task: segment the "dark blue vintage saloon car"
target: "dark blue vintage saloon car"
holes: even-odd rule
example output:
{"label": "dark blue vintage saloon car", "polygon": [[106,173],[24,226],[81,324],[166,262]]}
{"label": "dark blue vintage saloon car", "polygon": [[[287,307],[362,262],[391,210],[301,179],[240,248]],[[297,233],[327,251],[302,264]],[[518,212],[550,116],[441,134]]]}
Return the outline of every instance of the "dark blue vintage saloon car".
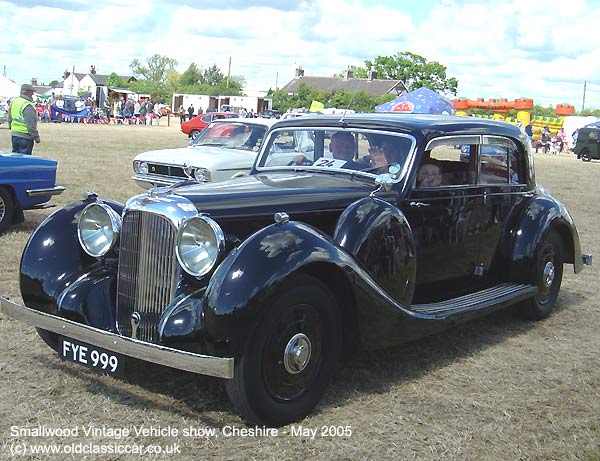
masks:
{"label": "dark blue vintage saloon car", "polygon": [[4,231],[9,225],[24,221],[23,210],[39,209],[54,206],[48,203],[52,196],[62,193],[66,188],[55,185],[58,161],[35,156],[0,152],[0,232]]}
{"label": "dark blue vintage saloon car", "polygon": [[22,257],[20,283],[24,307],[2,299],[2,312],[36,326],[41,337],[65,359],[108,373],[120,373],[127,356],[223,379],[235,408],[249,423],[281,426],[305,417],[320,400],[340,360],[357,348],[378,348],[409,341],[517,302],[525,317],[541,320],[551,313],[559,292],[565,262],[579,272],[592,257],[581,253],[577,231],[566,207],[536,184],[528,138],[517,127],[501,122],[459,117],[388,114],[359,114],[348,116],[304,117],[276,122],[265,141],[250,176],[220,183],[198,184],[191,180],[135,196],[123,205],[88,193],[85,198],[54,213],[32,234]]}

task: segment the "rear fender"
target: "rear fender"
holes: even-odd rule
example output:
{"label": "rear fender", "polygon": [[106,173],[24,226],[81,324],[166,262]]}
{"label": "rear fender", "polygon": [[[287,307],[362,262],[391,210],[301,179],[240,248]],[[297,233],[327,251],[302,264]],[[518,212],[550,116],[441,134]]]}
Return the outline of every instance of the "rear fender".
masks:
{"label": "rear fender", "polygon": [[579,237],[573,220],[565,206],[559,201],[548,195],[537,195],[515,209],[508,219],[502,246],[505,257],[510,280],[526,283],[531,283],[530,276],[534,273],[537,248],[550,231],[556,231],[560,235],[563,245],[565,262],[573,264],[576,274],[583,269]]}

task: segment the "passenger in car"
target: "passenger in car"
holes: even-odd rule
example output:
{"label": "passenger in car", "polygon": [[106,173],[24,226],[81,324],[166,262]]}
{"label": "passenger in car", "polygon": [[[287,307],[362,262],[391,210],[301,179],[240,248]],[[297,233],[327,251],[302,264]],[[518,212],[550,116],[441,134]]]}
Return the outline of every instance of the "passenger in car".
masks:
{"label": "passenger in car", "polygon": [[379,146],[375,145],[369,148],[370,160],[371,167],[373,167],[367,171],[378,174],[383,173],[387,173],[390,165],[397,164],[401,165],[404,163],[405,159],[401,151],[400,147],[390,140],[386,140]]}
{"label": "passenger in car", "polygon": [[[365,164],[353,161],[355,150],[355,141],[354,136],[351,132],[339,131],[334,133],[331,137],[329,145],[329,149],[334,159],[345,160],[346,162],[343,166],[344,169],[360,170],[365,168]],[[302,154],[293,158],[292,162],[290,162],[290,165],[310,165],[313,163]]]}
{"label": "passenger in car", "polygon": [[442,185],[442,169],[441,165],[438,161],[433,159],[429,159],[420,166],[417,176],[417,187],[434,187]]}

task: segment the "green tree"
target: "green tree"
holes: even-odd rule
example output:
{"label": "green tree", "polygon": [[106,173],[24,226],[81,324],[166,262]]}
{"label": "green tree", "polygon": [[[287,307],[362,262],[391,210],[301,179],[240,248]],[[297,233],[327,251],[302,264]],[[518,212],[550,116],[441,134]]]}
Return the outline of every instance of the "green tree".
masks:
{"label": "green tree", "polygon": [[313,100],[321,102],[327,107],[333,107],[345,109],[350,109],[360,112],[372,112],[375,106],[393,99],[394,95],[386,95],[379,97],[375,97],[362,90],[354,92],[350,91],[340,90],[333,92],[326,92],[302,83],[301,82],[296,93],[291,95],[280,90],[276,91],[270,91],[268,96],[273,98],[273,107],[278,110],[285,111],[290,108],[309,108]]}
{"label": "green tree", "polygon": [[[366,68],[354,65],[349,66],[349,68],[353,76],[353,78],[366,78],[368,77],[368,73]],[[339,78],[345,78],[346,74],[346,71],[334,75],[334,77]]]}
{"label": "green tree", "polygon": [[204,94],[212,96],[225,95],[242,95],[244,86],[246,82],[245,78],[241,76],[234,76],[226,77],[217,65],[215,64],[206,69],[200,70],[193,62],[181,76],[176,92],[187,94]]}
{"label": "green tree", "polygon": [[181,75],[179,83],[184,86],[191,85],[198,85],[203,83],[203,76],[201,71],[200,71],[195,63],[191,63],[187,70],[185,71]]}
{"label": "green tree", "polygon": [[127,87],[127,83],[120,78],[115,72],[112,72],[108,77],[105,84],[108,87],[116,87],[123,88]]}
{"label": "green tree", "polygon": [[169,103],[172,98],[172,92],[169,88],[165,83],[158,82],[151,80],[145,80],[141,79],[131,83],[129,87],[131,90],[141,94],[150,94],[153,100],[157,102]]}
{"label": "green tree", "polygon": [[135,59],[131,62],[130,67],[133,73],[136,78],[142,77],[144,79],[162,83],[167,79],[167,70],[174,70],[174,68],[177,64],[177,60],[158,54],[154,54],[146,59],[146,65],[142,64],[138,59]]}
{"label": "green tree", "polygon": [[555,110],[552,106],[544,107],[540,105],[534,105],[533,111],[532,112],[532,116],[551,117],[557,117]]}
{"label": "green tree", "polygon": [[211,66],[203,71],[202,76],[201,83],[207,84],[211,86],[219,85],[225,78],[224,74],[221,71],[215,63]]}
{"label": "green tree", "polygon": [[355,72],[355,76],[358,74],[366,76],[368,71],[373,68],[377,71],[378,78],[388,79],[401,80],[410,92],[424,86],[434,91],[439,91],[457,95],[458,82],[456,78],[448,78],[446,74],[446,67],[436,61],[429,61],[425,58],[419,55],[406,51],[404,52],[399,52],[392,56],[378,56],[374,61],[368,60],[365,61],[365,68],[357,68]]}
{"label": "green tree", "polygon": [[586,108],[583,110],[578,112],[577,115],[584,116],[593,116],[600,117],[600,109],[590,108]]}

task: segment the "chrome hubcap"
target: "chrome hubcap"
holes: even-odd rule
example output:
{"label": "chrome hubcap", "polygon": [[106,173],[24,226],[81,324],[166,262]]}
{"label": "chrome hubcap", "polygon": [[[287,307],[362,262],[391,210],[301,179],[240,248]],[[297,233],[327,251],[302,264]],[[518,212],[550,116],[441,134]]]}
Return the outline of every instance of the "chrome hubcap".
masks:
{"label": "chrome hubcap", "polygon": [[543,275],[543,282],[546,287],[550,287],[552,285],[555,275],[555,268],[553,262],[549,261],[550,262],[547,262],[544,268]]}
{"label": "chrome hubcap", "polygon": [[291,374],[297,374],[304,370],[310,361],[311,353],[311,344],[309,338],[305,335],[301,333],[298,333],[291,338],[287,344],[284,353],[284,365],[286,370]]}

